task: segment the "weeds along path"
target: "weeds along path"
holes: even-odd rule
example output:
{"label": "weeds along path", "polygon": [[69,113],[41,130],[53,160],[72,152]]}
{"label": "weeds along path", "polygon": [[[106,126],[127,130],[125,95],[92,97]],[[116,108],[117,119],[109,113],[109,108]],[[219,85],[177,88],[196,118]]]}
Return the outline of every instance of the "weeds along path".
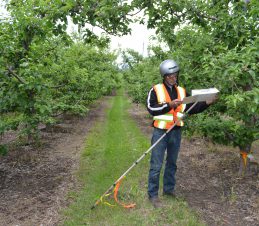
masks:
{"label": "weeds along path", "polygon": [[74,202],[65,211],[66,219],[63,224],[66,225],[92,225],[131,225],[202,225],[195,214],[188,209],[186,202],[179,200],[164,199],[165,208],[158,210],[153,208],[147,200],[146,190],[148,170],[149,155],[141,161],[127,176],[123,181],[119,193],[119,199],[126,203],[135,203],[138,205],[133,209],[127,209],[115,204],[113,198],[107,197],[104,201],[116,206],[111,207],[101,202],[94,210],[89,209],[99,197],[118,179],[121,174],[125,172],[140,155],[149,148],[149,138],[142,133],[136,123],[130,116],[128,111],[132,108],[128,99],[124,95],[120,89],[116,96],[109,100],[110,107],[106,112],[106,120],[97,122],[95,127],[87,137],[86,141],[86,145],[81,157],[80,169],[78,174],[82,183],[82,190],[73,194]]}

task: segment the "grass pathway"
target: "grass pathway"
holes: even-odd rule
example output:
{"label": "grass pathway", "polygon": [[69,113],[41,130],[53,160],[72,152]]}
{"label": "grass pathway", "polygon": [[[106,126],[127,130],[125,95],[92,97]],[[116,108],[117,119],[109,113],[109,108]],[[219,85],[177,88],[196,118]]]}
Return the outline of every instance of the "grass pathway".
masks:
{"label": "grass pathway", "polygon": [[[92,210],[90,208],[94,203],[112,184],[123,173],[131,166],[133,162],[141,156],[149,147],[150,142],[148,138],[143,135],[136,124],[129,116],[127,109],[131,107],[130,103],[121,90],[119,90],[117,96],[111,98],[109,104],[110,108],[106,110],[106,121],[97,122],[91,133],[87,136],[85,148],[81,157],[81,163],[78,175],[82,184],[82,189],[78,192],[71,192],[70,197],[74,199],[73,203],[64,212],[66,219],[63,225],[76,226],[86,225],[95,226],[106,225],[110,226],[121,225],[125,226],[140,225],[194,225],[192,226],[202,225],[195,214],[189,210],[185,201],[162,198],[166,208],[160,209],[154,209],[149,202],[146,194],[149,159],[149,155],[140,162],[127,176],[123,181],[120,190],[121,195],[120,199],[126,203],[135,203],[138,205],[133,209],[125,209],[120,206],[110,207],[102,203]],[[112,199],[107,201],[114,203]]]}

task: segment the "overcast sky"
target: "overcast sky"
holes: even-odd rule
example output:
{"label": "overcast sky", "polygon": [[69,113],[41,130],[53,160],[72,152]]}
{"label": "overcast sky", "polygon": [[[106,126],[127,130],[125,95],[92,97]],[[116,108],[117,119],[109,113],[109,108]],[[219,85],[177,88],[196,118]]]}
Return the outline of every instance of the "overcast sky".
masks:
{"label": "overcast sky", "polygon": [[124,49],[125,48],[129,48],[133,49],[138,52],[144,56],[147,56],[147,49],[149,42],[150,35],[151,36],[155,34],[154,30],[147,30],[146,26],[138,24],[133,24],[135,25],[131,25],[132,31],[130,35],[128,35],[120,37],[112,37],[111,42],[111,47],[115,49],[120,47]]}
{"label": "overcast sky", "polygon": [[[133,24],[129,27],[131,27],[132,31],[130,35],[125,35],[120,37],[116,36],[110,36],[111,40],[111,48],[114,50],[121,48],[122,49],[126,49],[128,48],[133,49],[138,52],[143,56],[147,56],[147,50],[149,43],[149,38],[156,33],[155,32],[154,30],[148,30],[145,25],[137,24]],[[69,21],[68,30],[69,33],[75,31],[77,31],[77,26],[73,25],[71,21]],[[95,34],[99,35],[103,32],[100,28],[96,27],[92,29],[90,25],[89,27]]]}

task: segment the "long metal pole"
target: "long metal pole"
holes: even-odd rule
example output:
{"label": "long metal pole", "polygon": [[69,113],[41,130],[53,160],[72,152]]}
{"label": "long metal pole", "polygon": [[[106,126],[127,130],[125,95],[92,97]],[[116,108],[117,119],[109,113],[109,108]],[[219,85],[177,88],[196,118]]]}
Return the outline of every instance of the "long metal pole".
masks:
{"label": "long metal pole", "polygon": [[178,123],[183,119],[198,102],[197,100],[186,112],[184,116],[176,121],[160,138],[143,154],[121,175],[105,192],[95,203],[91,208],[92,209],[93,209],[101,202],[102,198],[114,188],[118,182],[130,172],[132,168],[134,168],[149,152],[165,137],[177,124]]}

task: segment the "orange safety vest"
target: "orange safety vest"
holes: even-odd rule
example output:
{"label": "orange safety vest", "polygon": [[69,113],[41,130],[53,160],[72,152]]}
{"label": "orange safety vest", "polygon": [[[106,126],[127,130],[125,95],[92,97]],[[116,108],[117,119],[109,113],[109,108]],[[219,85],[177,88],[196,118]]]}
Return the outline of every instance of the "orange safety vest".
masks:
{"label": "orange safety vest", "polygon": [[[176,109],[172,109],[167,113],[163,115],[154,116],[153,118],[154,122],[154,126],[161,129],[169,129],[177,120],[183,116],[183,113],[186,107],[186,104],[180,104]],[[156,93],[158,102],[160,104],[168,103],[172,100],[171,99],[168,93],[164,84],[158,84],[153,87]],[[186,92],[184,88],[178,86],[177,88],[176,86],[177,94],[177,99],[183,100],[182,99],[186,96]],[[177,123],[177,126],[183,126],[184,124],[182,120]]]}

